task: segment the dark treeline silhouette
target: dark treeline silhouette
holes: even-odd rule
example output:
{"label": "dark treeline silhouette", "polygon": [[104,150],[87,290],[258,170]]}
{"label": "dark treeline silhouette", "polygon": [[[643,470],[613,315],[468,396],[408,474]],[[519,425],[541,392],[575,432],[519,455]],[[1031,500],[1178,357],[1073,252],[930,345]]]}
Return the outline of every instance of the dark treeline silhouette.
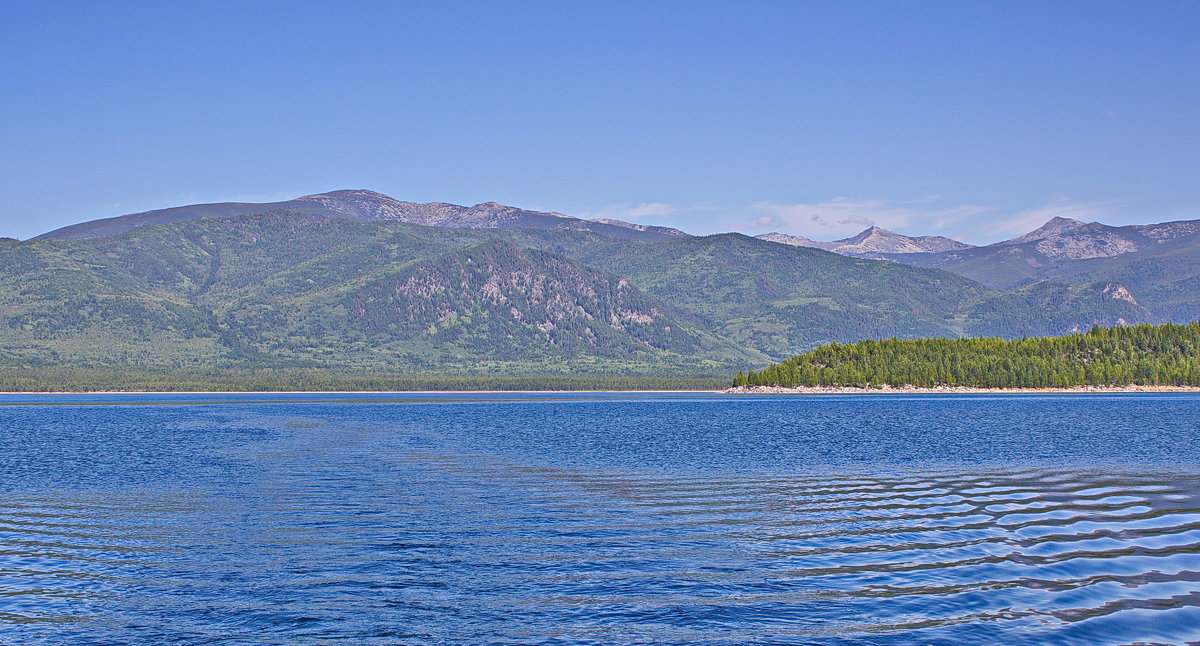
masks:
{"label": "dark treeline silhouette", "polygon": [[94,392],[98,391],[201,392],[234,391],[411,391],[492,390],[507,391],[530,390],[693,390],[721,388],[728,383],[727,378],[679,376],[536,375],[442,374],[341,374],[324,370],[284,369],[275,370],[194,372],[137,370],[107,370],[98,368],[50,366],[37,368],[0,368],[0,392]]}
{"label": "dark treeline silhouette", "polygon": [[867,387],[887,385],[927,387],[956,386],[1007,388],[1042,388],[1109,385],[1200,386],[1200,321],[1187,324],[1143,325],[1105,328],[1095,326],[1087,332],[1063,336],[1006,340],[995,338],[866,340],[850,344],[832,343],[756,371],[736,375],[734,386],[836,386]]}

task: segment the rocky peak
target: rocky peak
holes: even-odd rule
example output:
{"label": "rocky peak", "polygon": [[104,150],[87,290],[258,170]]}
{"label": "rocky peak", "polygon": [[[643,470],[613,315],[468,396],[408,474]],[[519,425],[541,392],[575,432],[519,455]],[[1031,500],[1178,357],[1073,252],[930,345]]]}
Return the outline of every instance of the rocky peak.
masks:
{"label": "rocky peak", "polygon": [[1021,236],[1008,240],[995,243],[992,246],[1005,246],[1016,245],[1041,240],[1068,232],[1086,226],[1086,223],[1073,219],[1056,216],[1049,220],[1039,228]]}
{"label": "rocky peak", "polygon": [[872,226],[852,237],[837,241],[838,245],[833,251],[846,255],[865,256],[874,256],[880,254],[911,253],[921,253],[927,251],[925,247],[918,243],[917,239],[908,237],[877,226]]}
{"label": "rocky peak", "polygon": [[837,242],[850,245],[859,244],[872,238],[901,238],[904,237],[886,229],[876,226],[872,226],[851,237],[836,241]]}

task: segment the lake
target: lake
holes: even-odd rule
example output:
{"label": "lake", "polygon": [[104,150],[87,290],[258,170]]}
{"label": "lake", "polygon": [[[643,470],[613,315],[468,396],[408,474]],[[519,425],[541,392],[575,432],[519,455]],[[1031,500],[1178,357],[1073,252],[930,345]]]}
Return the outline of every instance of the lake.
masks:
{"label": "lake", "polygon": [[831,644],[1180,644],[1200,640],[1200,396],[1190,394],[775,396],[574,393],[446,395],[0,395],[0,644]]}

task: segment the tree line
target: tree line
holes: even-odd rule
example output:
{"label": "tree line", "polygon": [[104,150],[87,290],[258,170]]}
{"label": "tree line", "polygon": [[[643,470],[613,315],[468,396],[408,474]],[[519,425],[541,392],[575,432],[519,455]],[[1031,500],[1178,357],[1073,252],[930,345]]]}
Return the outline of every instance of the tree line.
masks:
{"label": "tree line", "polygon": [[1114,327],[1093,327],[1086,332],[1056,337],[1041,337],[1006,340],[998,338],[948,338],[866,340],[848,344],[831,343],[759,370],[738,374],[733,381],[734,386],[838,386],[871,388],[884,385],[925,387],[952,386],[1007,388],[1042,388],[1088,386],[1200,386],[1200,321],[1187,324],[1142,325]]}
{"label": "tree line", "polygon": [[403,373],[345,373],[316,369],[277,369],[213,371],[145,370],[110,370],[72,366],[52,365],[37,367],[0,367],[0,392],[80,392],[113,391],[181,392],[248,391],[471,391],[492,390],[505,391],[538,390],[564,391],[577,390],[684,390],[717,389],[728,383],[727,377],[707,376],[535,375]]}

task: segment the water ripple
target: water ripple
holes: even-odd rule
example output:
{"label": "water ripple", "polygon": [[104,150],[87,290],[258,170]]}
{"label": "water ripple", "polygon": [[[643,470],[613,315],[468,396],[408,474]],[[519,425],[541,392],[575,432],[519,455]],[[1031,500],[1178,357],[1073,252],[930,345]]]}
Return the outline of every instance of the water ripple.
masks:
{"label": "water ripple", "polygon": [[1200,481],[1193,475],[1028,465],[951,467],[943,464],[892,469],[689,470],[584,468],[570,460],[540,460],[478,447],[481,434],[438,440],[429,427],[386,426],[374,431],[338,416],[310,422],[293,415],[272,427],[257,408],[253,425],[235,416],[223,424],[249,427],[255,439],[230,443],[227,429],[207,436],[188,421],[192,453],[148,458],[171,462],[151,487],[114,476],[100,487],[13,486],[0,499],[0,643],[509,644],[903,644],[923,643],[1180,644],[1200,641]]}

